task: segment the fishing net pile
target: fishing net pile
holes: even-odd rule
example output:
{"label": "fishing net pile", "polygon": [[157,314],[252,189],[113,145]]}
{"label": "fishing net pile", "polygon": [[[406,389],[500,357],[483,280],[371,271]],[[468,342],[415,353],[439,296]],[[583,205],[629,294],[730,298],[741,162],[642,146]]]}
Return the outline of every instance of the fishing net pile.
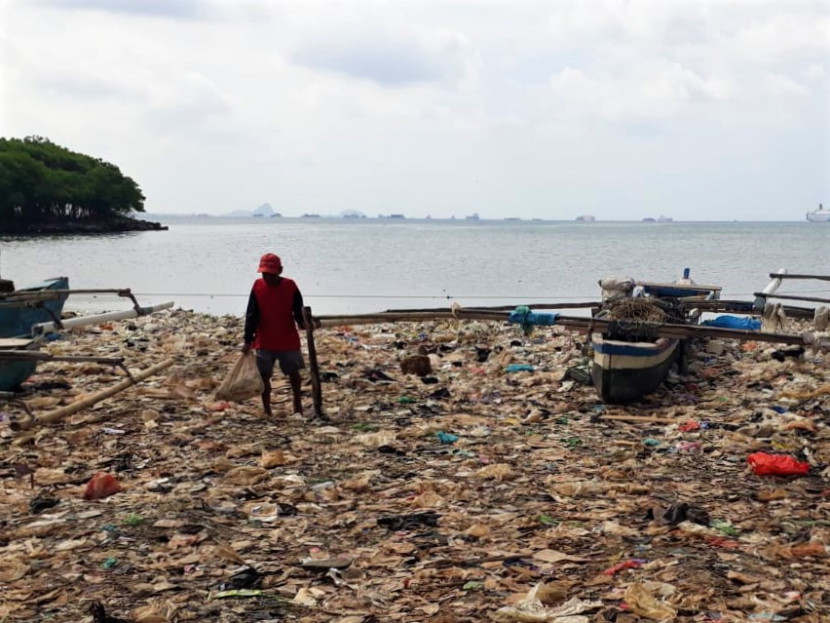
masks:
{"label": "fishing net pile", "polygon": [[670,323],[685,323],[686,312],[683,303],[676,299],[644,299],[628,298],[610,300],[606,302],[596,316],[597,319],[610,320],[611,324],[605,332],[606,339],[629,341],[652,341],[658,338],[655,325]]}

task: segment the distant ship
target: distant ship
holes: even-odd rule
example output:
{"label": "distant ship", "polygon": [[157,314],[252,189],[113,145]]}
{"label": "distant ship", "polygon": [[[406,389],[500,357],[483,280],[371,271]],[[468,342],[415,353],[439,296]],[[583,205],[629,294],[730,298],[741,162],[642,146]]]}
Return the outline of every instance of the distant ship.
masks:
{"label": "distant ship", "polygon": [[642,219],[642,222],[647,223],[653,223],[657,220],[651,217],[647,217]]}
{"label": "distant ship", "polygon": [[813,222],[830,222],[830,210],[825,209],[820,202],[818,209],[807,213],[806,217],[808,221]]}
{"label": "distant ship", "polygon": [[467,220],[479,220],[480,218],[478,213],[474,213],[471,215],[469,215],[464,218]]}
{"label": "distant ship", "polygon": [[578,222],[593,222],[597,219],[592,215],[581,215],[574,219]]}
{"label": "distant ship", "polygon": [[660,215],[657,220],[657,222],[665,223],[669,222],[673,222],[673,218]]}
{"label": "distant ship", "polygon": [[301,218],[320,218],[320,215],[315,213],[306,213],[302,214]]}

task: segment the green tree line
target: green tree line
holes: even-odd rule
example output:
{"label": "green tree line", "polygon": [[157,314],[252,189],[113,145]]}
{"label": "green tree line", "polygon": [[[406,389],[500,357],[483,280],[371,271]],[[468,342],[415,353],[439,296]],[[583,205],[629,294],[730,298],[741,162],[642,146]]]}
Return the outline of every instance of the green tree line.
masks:
{"label": "green tree line", "polygon": [[117,216],[125,216],[131,211],[144,211],[144,196],[135,181],[121,173],[118,167],[101,159],[68,150],[42,137],[33,136],[22,139],[0,138],[0,223],[41,224],[53,222],[91,220],[104,220]]}

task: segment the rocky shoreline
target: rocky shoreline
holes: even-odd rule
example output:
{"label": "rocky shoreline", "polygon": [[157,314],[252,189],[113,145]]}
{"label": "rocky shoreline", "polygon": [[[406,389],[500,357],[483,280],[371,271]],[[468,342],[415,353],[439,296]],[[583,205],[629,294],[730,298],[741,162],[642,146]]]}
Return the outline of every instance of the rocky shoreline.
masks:
{"label": "rocky shoreline", "polygon": [[158,222],[145,221],[128,217],[114,217],[110,219],[57,221],[44,223],[18,224],[9,222],[0,224],[0,235],[15,235],[30,236],[71,234],[75,235],[117,233],[139,231],[167,231],[168,227]]}
{"label": "rocky shoreline", "polygon": [[[172,356],[175,367],[55,426],[16,433],[7,426],[20,407],[0,401],[0,503],[6,511],[0,521],[0,620],[90,623],[89,606],[98,601],[108,614],[134,623],[194,621],[415,622],[537,621],[587,623],[784,621],[818,623],[830,617],[830,519],[830,370],[826,353],[778,360],[775,347],[753,342],[696,343],[689,372],[633,406],[603,405],[594,390],[566,371],[585,365],[582,337],[555,327],[524,336],[518,328],[479,321],[343,327],[315,332],[327,422],[293,419],[287,384],[275,383],[275,411],[284,417],[266,420],[256,399],[234,404],[216,400],[215,390],[238,355],[242,329],[239,317],[214,317],[178,311],[71,333],[45,346],[47,352],[125,357],[129,366],[143,369]],[[35,413],[52,410],[119,382],[123,374],[99,364],[42,363],[23,398]],[[809,474],[799,478],[755,475],[746,458],[753,452],[784,453],[811,464]],[[84,499],[87,483],[100,471],[116,479],[122,490],[101,500]],[[429,368],[405,375],[400,364],[412,355],[429,357]],[[631,422],[606,416],[647,418]]]}

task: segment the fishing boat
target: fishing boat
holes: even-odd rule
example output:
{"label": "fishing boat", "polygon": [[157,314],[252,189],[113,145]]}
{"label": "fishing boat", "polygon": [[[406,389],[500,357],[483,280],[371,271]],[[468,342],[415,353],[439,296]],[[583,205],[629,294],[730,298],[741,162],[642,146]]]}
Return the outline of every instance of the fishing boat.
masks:
{"label": "fishing boat", "polygon": [[675,324],[690,324],[698,321],[699,311],[687,311],[688,304],[700,300],[713,300],[720,297],[720,286],[704,286],[693,283],[686,268],[683,278],[674,283],[660,283],[638,282],[615,279],[600,281],[604,294],[613,291],[616,285],[617,296],[608,297],[595,318],[616,321],[604,332],[592,332],[591,345],[593,350],[592,373],[593,383],[603,401],[610,403],[630,403],[655,390],[666,378],[673,365],[682,366],[685,340],[656,336],[652,325],[669,322]]}
{"label": "fishing boat", "polygon": [[686,268],[682,277],[674,282],[668,283],[639,281],[635,282],[635,287],[639,287],[645,295],[660,298],[674,298],[689,302],[699,300],[716,300],[720,298],[722,286],[704,285],[696,284],[690,277],[690,269]]}
{"label": "fishing boat", "polygon": [[11,291],[0,294],[0,338],[30,336],[32,325],[60,318],[64,304],[68,295],[64,292],[68,290],[69,282],[67,277],[58,277],[45,280],[40,283],[29,287],[18,289],[11,287]]}
{"label": "fishing boat", "polygon": [[30,359],[23,357],[26,352],[38,351],[38,340],[23,338],[0,338],[0,392],[11,391],[15,390],[36,371],[37,360]]}
{"label": "fishing boat", "polygon": [[830,210],[824,208],[820,202],[818,209],[807,213],[806,217],[808,221],[813,222],[830,222]]}
{"label": "fishing boat", "polygon": [[595,333],[592,338],[592,346],[594,353],[592,368],[592,379],[599,395],[605,403],[626,403],[631,402],[653,391],[665,380],[671,367],[679,362],[680,340],[668,338],[660,338],[654,341],[632,342],[605,338],[602,333]]}
{"label": "fishing boat", "polygon": [[[0,291],[0,393],[16,391],[36,370],[38,362],[46,360],[77,361],[94,361],[119,364],[121,359],[80,357],[55,357],[39,351],[48,334],[60,330],[141,316],[172,307],[172,302],[146,307],[141,307],[129,289],[70,290],[68,277],[56,277],[29,287],[17,289],[7,280],[2,282],[3,287]],[[132,309],[64,320],[60,318],[68,295],[73,294],[113,294],[131,299],[133,305]]]}

